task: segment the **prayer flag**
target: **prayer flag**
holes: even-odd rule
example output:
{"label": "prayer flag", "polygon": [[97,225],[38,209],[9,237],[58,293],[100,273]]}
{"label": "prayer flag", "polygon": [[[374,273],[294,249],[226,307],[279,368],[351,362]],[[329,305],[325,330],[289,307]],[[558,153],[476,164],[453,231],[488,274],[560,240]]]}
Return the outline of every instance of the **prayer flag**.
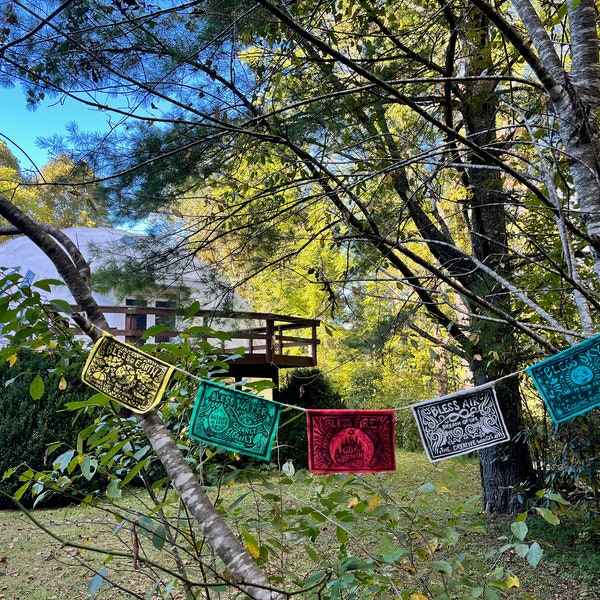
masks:
{"label": "prayer flag", "polygon": [[394,471],[396,467],[395,462],[395,441],[394,432],[395,414],[393,410],[307,410],[309,470],[314,473],[356,473]]}
{"label": "prayer flag", "polygon": [[412,408],[420,433],[424,448],[429,460],[433,462],[468,453],[478,449],[489,447],[499,443],[508,441],[510,438],[499,407],[493,384],[486,384],[469,390],[414,404]]}
{"label": "prayer flag", "polygon": [[241,391],[228,386],[207,381],[202,381],[196,397],[196,401],[191,420],[189,434],[193,439],[239,453],[264,460],[269,460],[273,442],[277,431],[281,410],[281,404],[251,393]]}
{"label": "prayer flag", "polygon": [[584,413],[600,405],[600,334],[573,346],[526,369],[543,399],[553,420],[557,424]]}
{"label": "prayer flag", "polygon": [[136,413],[145,413],[158,404],[163,394],[174,367],[143,352],[134,346],[127,344],[108,334],[104,334],[92,348],[82,372],[82,380],[86,384],[116,401]]}

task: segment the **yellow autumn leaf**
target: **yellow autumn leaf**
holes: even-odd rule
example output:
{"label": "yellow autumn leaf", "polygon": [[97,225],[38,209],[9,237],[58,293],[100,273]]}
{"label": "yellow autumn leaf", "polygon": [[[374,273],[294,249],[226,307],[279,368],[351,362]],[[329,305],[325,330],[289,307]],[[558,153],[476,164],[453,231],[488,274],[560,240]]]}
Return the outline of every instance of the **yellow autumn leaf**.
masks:
{"label": "yellow autumn leaf", "polygon": [[245,546],[250,553],[256,560],[260,555],[260,548],[259,544],[257,540],[249,531],[244,528],[243,527],[241,531],[243,537]]}
{"label": "yellow autumn leaf", "polygon": [[352,509],[358,505],[359,501],[358,497],[354,496],[355,497],[352,497],[348,503],[347,508]]}
{"label": "yellow autumn leaf", "polygon": [[13,367],[17,360],[17,354],[15,353],[8,358],[8,362],[10,367]]}
{"label": "yellow autumn leaf", "polygon": [[440,543],[438,539],[436,538],[432,538],[428,543],[425,549],[426,553],[431,556],[432,555],[440,548]]}
{"label": "yellow autumn leaf", "polygon": [[514,587],[519,588],[520,586],[520,582],[518,577],[514,575],[511,574],[506,577],[505,582],[507,588],[512,588]]}
{"label": "yellow autumn leaf", "polygon": [[66,390],[68,383],[67,385],[67,380],[63,377],[61,377],[59,383],[59,389],[62,391]]}
{"label": "yellow autumn leaf", "polygon": [[369,508],[371,512],[374,512],[377,507],[379,506],[380,500],[380,496],[376,493],[371,496],[371,497],[369,501]]}
{"label": "yellow autumn leaf", "polygon": [[409,600],[428,600],[427,596],[424,595],[420,593],[415,593],[417,594],[411,594],[411,597],[410,595]]}

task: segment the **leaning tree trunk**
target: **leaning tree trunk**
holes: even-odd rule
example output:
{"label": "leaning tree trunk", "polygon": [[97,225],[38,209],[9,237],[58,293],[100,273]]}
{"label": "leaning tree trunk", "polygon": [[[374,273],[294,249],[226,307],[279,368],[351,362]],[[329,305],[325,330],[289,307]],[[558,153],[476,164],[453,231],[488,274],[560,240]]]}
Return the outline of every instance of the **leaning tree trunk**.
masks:
{"label": "leaning tree trunk", "polygon": [[[209,544],[224,563],[227,575],[225,579],[233,586],[244,591],[249,597],[258,600],[278,600],[283,596],[272,589],[267,577],[254,561],[249,553],[241,544],[218,511],[214,508],[195,475],[182,455],[171,435],[156,411],[152,410],[145,414],[137,415],[138,421],[179,495]],[[0,194],[0,214],[43,250],[52,261],[66,284],[82,312],[74,317],[81,330],[95,341],[109,328],[105,318],[91,294],[88,266],[76,247],[59,230],[36,223],[5,197]]]}

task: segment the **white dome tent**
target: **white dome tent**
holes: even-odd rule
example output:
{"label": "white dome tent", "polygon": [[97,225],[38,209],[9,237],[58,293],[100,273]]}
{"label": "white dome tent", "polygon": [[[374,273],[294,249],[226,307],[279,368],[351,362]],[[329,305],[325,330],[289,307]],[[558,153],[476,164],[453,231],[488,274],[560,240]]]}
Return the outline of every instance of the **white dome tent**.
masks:
{"label": "white dome tent", "polygon": [[[248,311],[249,307],[240,296],[231,290],[223,279],[214,270],[195,258],[171,255],[173,248],[157,239],[123,230],[104,227],[94,228],[78,227],[61,230],[73,241],[89,264],[92,272],[93,297],[104,310],[110,327],[121,331],[132,327],[126,323],[127,312],[111,312],[109,308],[142,306],[146,308],[174,308],[174,298],[185,296],[185,301],[191,303],[197,300],[202,310]],[[11,272],[18,272],[29,286],[40,279],[60,279],[55,267],[48,257],[27,236],[19,236],[0,244],[0,266]],[[138,271],[144,269],[144,262],[150,261],[155,276],[154,285],[137,293],[133,292],[125,296],[113,288],[94,289],[94,275],[111,268],[134,269]],[[66,285],[54,285],[47,299],[60,299],[74,306],[75,302]],[[145,329],[158,323],[156,314],[139,315],[138,329]],[[160,256],[174,258],[173,265],[169,266],[167,260],[161,269],[155,268]],[[153,258],[149,259],[145,253],[148,247],[152,248]]]}

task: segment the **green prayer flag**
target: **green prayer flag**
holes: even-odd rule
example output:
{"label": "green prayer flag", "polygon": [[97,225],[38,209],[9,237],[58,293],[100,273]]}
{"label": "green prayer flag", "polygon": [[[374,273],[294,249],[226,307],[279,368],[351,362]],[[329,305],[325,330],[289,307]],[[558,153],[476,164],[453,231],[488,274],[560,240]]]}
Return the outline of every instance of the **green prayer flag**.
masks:
{"label": "green prayer flag", "polygon": [[259,459],[269,460],[281,413],[281,404],[257,395],[241,391],[231,387],[203,380],[198,390],[191,420],[189,434],[192,439]]}

